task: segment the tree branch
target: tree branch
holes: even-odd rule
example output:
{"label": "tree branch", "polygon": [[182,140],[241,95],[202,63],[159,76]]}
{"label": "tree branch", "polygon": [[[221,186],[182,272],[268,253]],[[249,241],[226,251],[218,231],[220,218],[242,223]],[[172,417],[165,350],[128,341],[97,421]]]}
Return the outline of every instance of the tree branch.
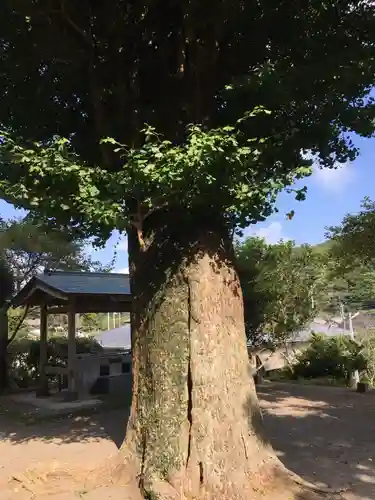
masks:
{"label": "tree branch", "polygon": [[93,41],[91,37],[81,28],[73,21],[67,12],[64,0],[60,1],[61,12],[65,21],[76,33],[80,35],[81,39],[85,42],[85,44],[91,48],[93,47]]}
{"label": "tree branch", "polygon": [[21,327],[29,311],[29,305],[27,305],[22,316],[19,321],[10,338],[8,338],[7,345],[8,346],[12,343]]}

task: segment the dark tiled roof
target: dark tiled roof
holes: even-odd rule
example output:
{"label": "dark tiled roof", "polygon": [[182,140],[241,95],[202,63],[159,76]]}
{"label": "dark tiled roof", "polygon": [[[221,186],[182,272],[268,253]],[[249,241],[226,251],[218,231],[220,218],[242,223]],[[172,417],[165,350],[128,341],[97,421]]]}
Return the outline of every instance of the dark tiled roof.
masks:
{"label": "dark tiled roof", "polygon": [[[128,307],[131,302],[130,282],[129,275],[123,274],[79,272],[47,271],[32,278],[18,294],[12,299],[12,305],[16,307],[28,304],[32,306],[39,305],[45,302],[50,305],[66,305],[69,298],[77,297],[77,312],[90,312],[92,307],[94,312],[94,303],[96,303],[96,312],[106,312],[113,309],[113,304],[112,299],[115,297]],[[90,301],[91,297],[95,297],[95,301]],[[78,311],[79,307],[82,307],[82,311]],[[98,302],[102,305],[98,308]],[[123,307],[117,310],[124,310]],[[107,303],[105,308],[103,303]],[[112,308],[108,308],[110,303]],[[85,304],[81,301],[85,300]]]}
{"label": "dark tiled roof", "polygon": [[99,273],[77,272],[62,272],[55,271],[51,272],[46,272],[39,275],[35,278],[50,287],[67,294],[93,294],[102,295],[106,294],[113,295],[117,295],[130,294],[130,287],[129,276],[124,274]]}

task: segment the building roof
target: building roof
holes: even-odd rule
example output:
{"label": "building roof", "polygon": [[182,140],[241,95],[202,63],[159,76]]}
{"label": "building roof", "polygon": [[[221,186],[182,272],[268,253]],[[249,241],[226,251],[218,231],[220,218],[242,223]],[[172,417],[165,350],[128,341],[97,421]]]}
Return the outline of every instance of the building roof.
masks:
{"label": "building roof", "polygon": [[101,273],[75,272],[47,271],[39,275],[36,278],[49,286],[68,294],[104,294],[119,295],[123,294],[130,295],[130,289],[129,276],[124,274]]}
{"label": "building roof", "polygon": [[98,333],[94,337],[103,348],[112,349],[118,349],[131,350],[131,328],[130,324],[126,324],[121,327]]}
{"label": "building roof", "polygon": [[290,341],[295,342],[306,342],[310,340],[312,333],[321,334],[328,336],[339,336],[345,334],[344,329],[338,326],[326,324],[323,324],[317,321],[313,321],[303,330],[295,333]]}
{"label": "building roof", "polygon": [[129,275],[122,274],[79,272],[46,271],[31,279],[19,293],[13,299],[11,304],[15,307],[28,305],[32,306],[44,304],[57,307],[65,306],[74,299],[77,306],[76,312],[93,312],[130,311],[131,296]]}
{"label": "building roof", "polygon": [[[296,332],[288,339],[287,338],[287,343],[305,343],[310,341],[313,333],[318,334],[322,334],[328,337],[339,336],[347,334],[343,328],[337,325],[331,325],[324,321],[320,321],[318,318],[306,326],[303,330]],[[264,341],[270,341],[270,337],[268,334],[264,334]],[[251,339],[247,343],[248,348],[252,348]]]}

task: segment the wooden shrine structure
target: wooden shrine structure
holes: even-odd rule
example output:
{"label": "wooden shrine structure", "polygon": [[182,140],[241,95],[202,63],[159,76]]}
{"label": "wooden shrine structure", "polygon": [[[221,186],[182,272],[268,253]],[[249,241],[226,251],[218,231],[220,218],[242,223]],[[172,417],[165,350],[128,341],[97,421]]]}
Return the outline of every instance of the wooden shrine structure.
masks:
{"label": "wooden shrine structure", "polygon": [[[68,382],[68,392],[73,400],[76,393],[76,313],[85,313],[131,312],[132,301],[131,297],[129,276],[124,274],[51,271],[47,270],[31,279],[13,299],[11,306],[16,307],[27,306],[31,307],[40,306],[40,358],[39,362],[40,382],[37,394],[42,397],[48,395],[48,375],[66,375]],[[66,367],[48,366],[47,342],[48,338],[47,325],[47,318],[49,314],[68,314],[68,354]]]}

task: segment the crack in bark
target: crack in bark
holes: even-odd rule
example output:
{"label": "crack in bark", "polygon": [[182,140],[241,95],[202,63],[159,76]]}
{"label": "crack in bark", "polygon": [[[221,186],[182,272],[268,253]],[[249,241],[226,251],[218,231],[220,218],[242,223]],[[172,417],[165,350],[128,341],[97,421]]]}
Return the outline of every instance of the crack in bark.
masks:
{"label": "crack in bark", "polygon": [[201,461],[199,462],[200,478],[200,485],[202,486],[204,482],[204,477],[203,462]]}
{"label": "crack in bark", "polygon": [[139,475],[139,476],[138,486],[142,493],[143,492],[145,491],[145,461],[146,457],[147,437],[146,432],[143,433],[142,444],[142,452],[141,465],[141,469]]}
{"label": "crack in bark", "polygon": [[243,444],[245,456],[245,457],[247,461],[249,457],[248,456],[247,447],[245,439],[242,432],[241,433],[241,439]]}
{"label": "crack in bark", "polygon": [[187,411],[187,419],[189,423],[188,445],[186,463],[186,469],[188,466],[191,454],[192,427],[193,423],[192,412],[192,405],[193,407],[192,399],[193,383],[191,367],[191,333],[192,311],[192,306],[191,289],[190,284],[187,278],[188,292],[188,355],[188,362],[187,385],[188,394]]}

